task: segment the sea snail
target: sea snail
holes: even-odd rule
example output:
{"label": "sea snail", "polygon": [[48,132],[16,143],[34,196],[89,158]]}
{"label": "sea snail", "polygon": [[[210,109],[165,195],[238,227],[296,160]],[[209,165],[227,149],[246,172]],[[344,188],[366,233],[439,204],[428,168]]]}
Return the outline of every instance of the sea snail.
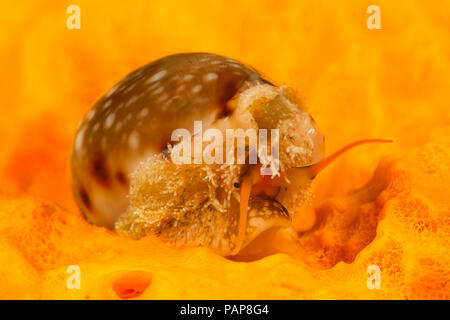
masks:
{"label": "sea snail", "polygon": [[[339,154],[357,144],[383,140],[367,140],[355,142],[324,160],[324,137],[292,88],[275,86],[254,69],[227,57],[206,53],[186,53],[167,56],[140,68],[128,75],[97,101],[81,122],[74,141],[71,163],[71,180],[74,196],[81,211],[89,222],[115,230],[120,234],[138,238],[152,233],[174,245],[206,246],[224,256],[236,255],[256,238],[273,230],[287,229],[295,237],[290,221],[293,211],[306,198],[309,185],[317,173]],[[194,121],[201,121],[203,129],[212,128],[224,133],[229,129],[278,129],[278,171],[269,176],[261,174],[261,163],[174,163],[170,157],[177,143],[172,141],[174,129],[185,128],[190,132],[192,141],[202,133],[194,132]],[[245,158],[249,157],[248,139],[245,143]]]}

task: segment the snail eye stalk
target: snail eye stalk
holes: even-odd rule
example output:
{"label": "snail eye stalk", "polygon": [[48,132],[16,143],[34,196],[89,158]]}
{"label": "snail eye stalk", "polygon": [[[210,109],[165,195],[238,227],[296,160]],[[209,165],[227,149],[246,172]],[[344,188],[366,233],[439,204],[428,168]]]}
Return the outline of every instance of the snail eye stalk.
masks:
{"label": "snail eye stalk", "polygon": [[308,170],[311,179],[315,177],[316,175],[330,164],[340,156],[347,151],[357,146],[368,143],[392,143],[394,140],[376,139],[362,139],[364,140],[359,140],[351,143],[343,147],[334,153],[327,157],[323,159],[319,162],[310,166]]}
{"label": "snail eye stalk", "polygon": [[252,183],[251,179],[244,179],[241,184],[240,197],[240,209],[238,229],[238,237],[236,245],[231,254],[232,255],[236,255],[241,249],[244,239],[247,221],[247,214],[249,198],[251,193]]}

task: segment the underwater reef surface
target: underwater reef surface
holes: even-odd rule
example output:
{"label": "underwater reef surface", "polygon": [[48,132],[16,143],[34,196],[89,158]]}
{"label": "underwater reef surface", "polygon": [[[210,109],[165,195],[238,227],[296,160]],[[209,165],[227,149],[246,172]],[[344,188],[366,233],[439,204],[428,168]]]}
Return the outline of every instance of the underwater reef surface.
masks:
{"label": "underwater reef surface", "polygon": [[[450,115],[448,109],[450,70],[449,3],[379,1],[382,30],[369,30],[366,26],[366,4],[356,1],[344,3],[295,1],[221,1],[198,3],[187,1],[136,1],[132,3],[77,1],[82,15],[82,30],[67,30],[65,23],[67,16],[65,5],[59,1],[30,1],[20,8],[6,2],[0,16],[0,55],[4,63],[0,83],[0,142],[0,298],[92,299],[97,298],[148,298],[311,299],[315,298],[406,299],[450,299],[450,168]],[[78,123],[97,99],[129,72],[164,55],[188,51],[206,51],[226,55],[253,65],[277,84],[287,84],[300,90],[305,104],[324,134],[328,154],[349,142],[365,138],[394,139],[394,144],[366,146],[353,150],[324,171],[313,183],[311,203],[299,209],[293,223],[300,232],[301,251],[291,255],[277,254],[249,262],[234,262],[221,257],[204,248],[172,248],[152,237],[136,240],[122,238],[109,231],[87,224],[76,207],[70,189],[69,165],[70,151]],[[67,290],[68,265],[79,265],[81,272],[81,290]],[[381,272],[381,290],[369,290],[367,267],[377,265]]]}
{"label": "underwater reef surface", "polygon": [[[87,224],[79,214],[63,210],[53,202],[27,197],[2,196],[0,200],[0,266],[0,298],[103,299],[127,298],[130,292],[139,293],[131,296],[146,299],[237,299],[313,299],[317,298],[360,299],[450,299],[450,260],[448,239],[450,235],[449,167],[450,149],[449,128],[423,147],[413,149],[403,159],[383,159],[370,182],[364,187],[349,195],[332,198],[314,210],[321,222],[300,237],[303,251],[293,255],[277,254],[250,262],[232,262],[204,248],[171,248],[152,236],[137,241],[120,237],[109,231]],[[81,289],[67,290],[68,265],[79,265],[81,272]],[[377,265],[381,272],[381,290],[369,290],[367,286],[367,267]]]}

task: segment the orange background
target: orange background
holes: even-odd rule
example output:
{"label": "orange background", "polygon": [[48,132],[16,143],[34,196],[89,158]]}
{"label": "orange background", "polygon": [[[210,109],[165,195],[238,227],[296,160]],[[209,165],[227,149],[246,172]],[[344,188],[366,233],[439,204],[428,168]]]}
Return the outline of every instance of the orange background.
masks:
{"label": "orange background", "polygon": [[[71,193],[69,179],[69,153],[78,123],[97,99],[129,72],[153,60],[172,53],[192,51],[205,51],[230,56],[254,66],[278,84],[286,84],[297,88],[325,136],[328,153],[351,141],[364,138],[389,138],[395,140],[395,145],[365,146],[344,156],[318,178],[313,187],[317,201],[344,195],[350,190],[360,186],[370,178],[381,156],[386,154],[408,160],[402,169],[413,173],[424,165],[410,161],[431,161],[437,168],[439,175],[426,181],[427,195],[449,191],[448,158],[450,70],[449,3],[424,1],[252,1],[248,0],[230,1],[41,1],[5,2],[0,13],[0,58],[3,63],[0,81],[0,182],[0,190],[11,195],[35,196],[53,201],[68,211],[57,211],[63,217],[74,220],[76,232],[93,227],[81,225]],[[18,297],[42,297],[48,283],[41,281],[42,275],[63,268],[65,262],[82,261],[85,256],[77,254],[47,264],[30,257],[12,230],[22,231],[3,222],[1,231],[11,256],[4,255],[2,259],[16,263],[24,256],[13,284],[21,283],[20,275],[35,274],[38,292],[28,292],[25,286],[16,292]],[[306,292],[315,291],[316,277],[287,258],[279,255],[257,263],[255,267],[263,275],[265,266],[284,264],[278,275],[291,272],[310,286]],[[266,295],[248,291],[248,297],[354,297],[352,287],[336,287],[348,293],[340,295],[333,288],[315,296],[308,293],[291,295],[289,289],[263,291]],[[218,262],[215,277],[220,277],[220,270],[226,270],[240,277],[245,277],[242,265],[224,261],[198,248],[192,255]],[[71,3],[81,7],[81,30],[67,30],[66,25],[66,9]],[[448,197],[430,197],[423,201],[436,209],[441,223],[448,223]],[[366,7],[376,3],[381,9],[381,30],[369,30],[366,26]],[[17,208],[5,199],[0,211],[2,215],[23,214],[36,211]],[[391,294],[378,296],[370,291],[368,297],[409,297],[403,284]],[[200,289],[188,297],[222,297],[219,289],[210,294]],[[252,284],[243,284],[229,291],[237,297],[247,297],[241,290]],[[433,297],[445,297],[449,283],[439,282],[443,291]],[[70,293],[46,293],[48,298],[66,297]],[[26,219],[20,223],[8,216],[9,224],[33,224]],[[166,293],[149,297],[172,297],[168,288]],[[134,264],[134,258],[128,258],[127,268]],[[128,251],[125,239],[121,251]],[[191,275],[193,284],[201,281]],[[266,280],[259,285],[271,286]],[[96,231],[109,238],[104,231]],[[386,229],[395,232],[395,226]]]}

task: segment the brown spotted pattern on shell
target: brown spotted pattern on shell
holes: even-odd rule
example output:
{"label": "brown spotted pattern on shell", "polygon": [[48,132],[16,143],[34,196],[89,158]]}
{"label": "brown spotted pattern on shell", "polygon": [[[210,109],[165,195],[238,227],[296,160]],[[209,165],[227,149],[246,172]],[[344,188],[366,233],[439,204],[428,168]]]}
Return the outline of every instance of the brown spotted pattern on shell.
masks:
{"label": "brown spotted pattern on shell", "polygon": [[266,82],[257,72],[235,60],[217,55],[202,53],[191,53],[168,56],[138,69],[127,76],[102,97],[87,114],[81,123],[76,136],[72,156],[72,186],[78,205],[89,221],[101,225],[112,227],[119,215],[125,211],[128,202],[126,198],[129,183],[128,176],[136,167],[139,162],[151,154],[160,153],[165,149],[173,130],[180,128],[192,129],[194,120],[202,120],[206,125],[227,114],[226,102],[249,83]]}

